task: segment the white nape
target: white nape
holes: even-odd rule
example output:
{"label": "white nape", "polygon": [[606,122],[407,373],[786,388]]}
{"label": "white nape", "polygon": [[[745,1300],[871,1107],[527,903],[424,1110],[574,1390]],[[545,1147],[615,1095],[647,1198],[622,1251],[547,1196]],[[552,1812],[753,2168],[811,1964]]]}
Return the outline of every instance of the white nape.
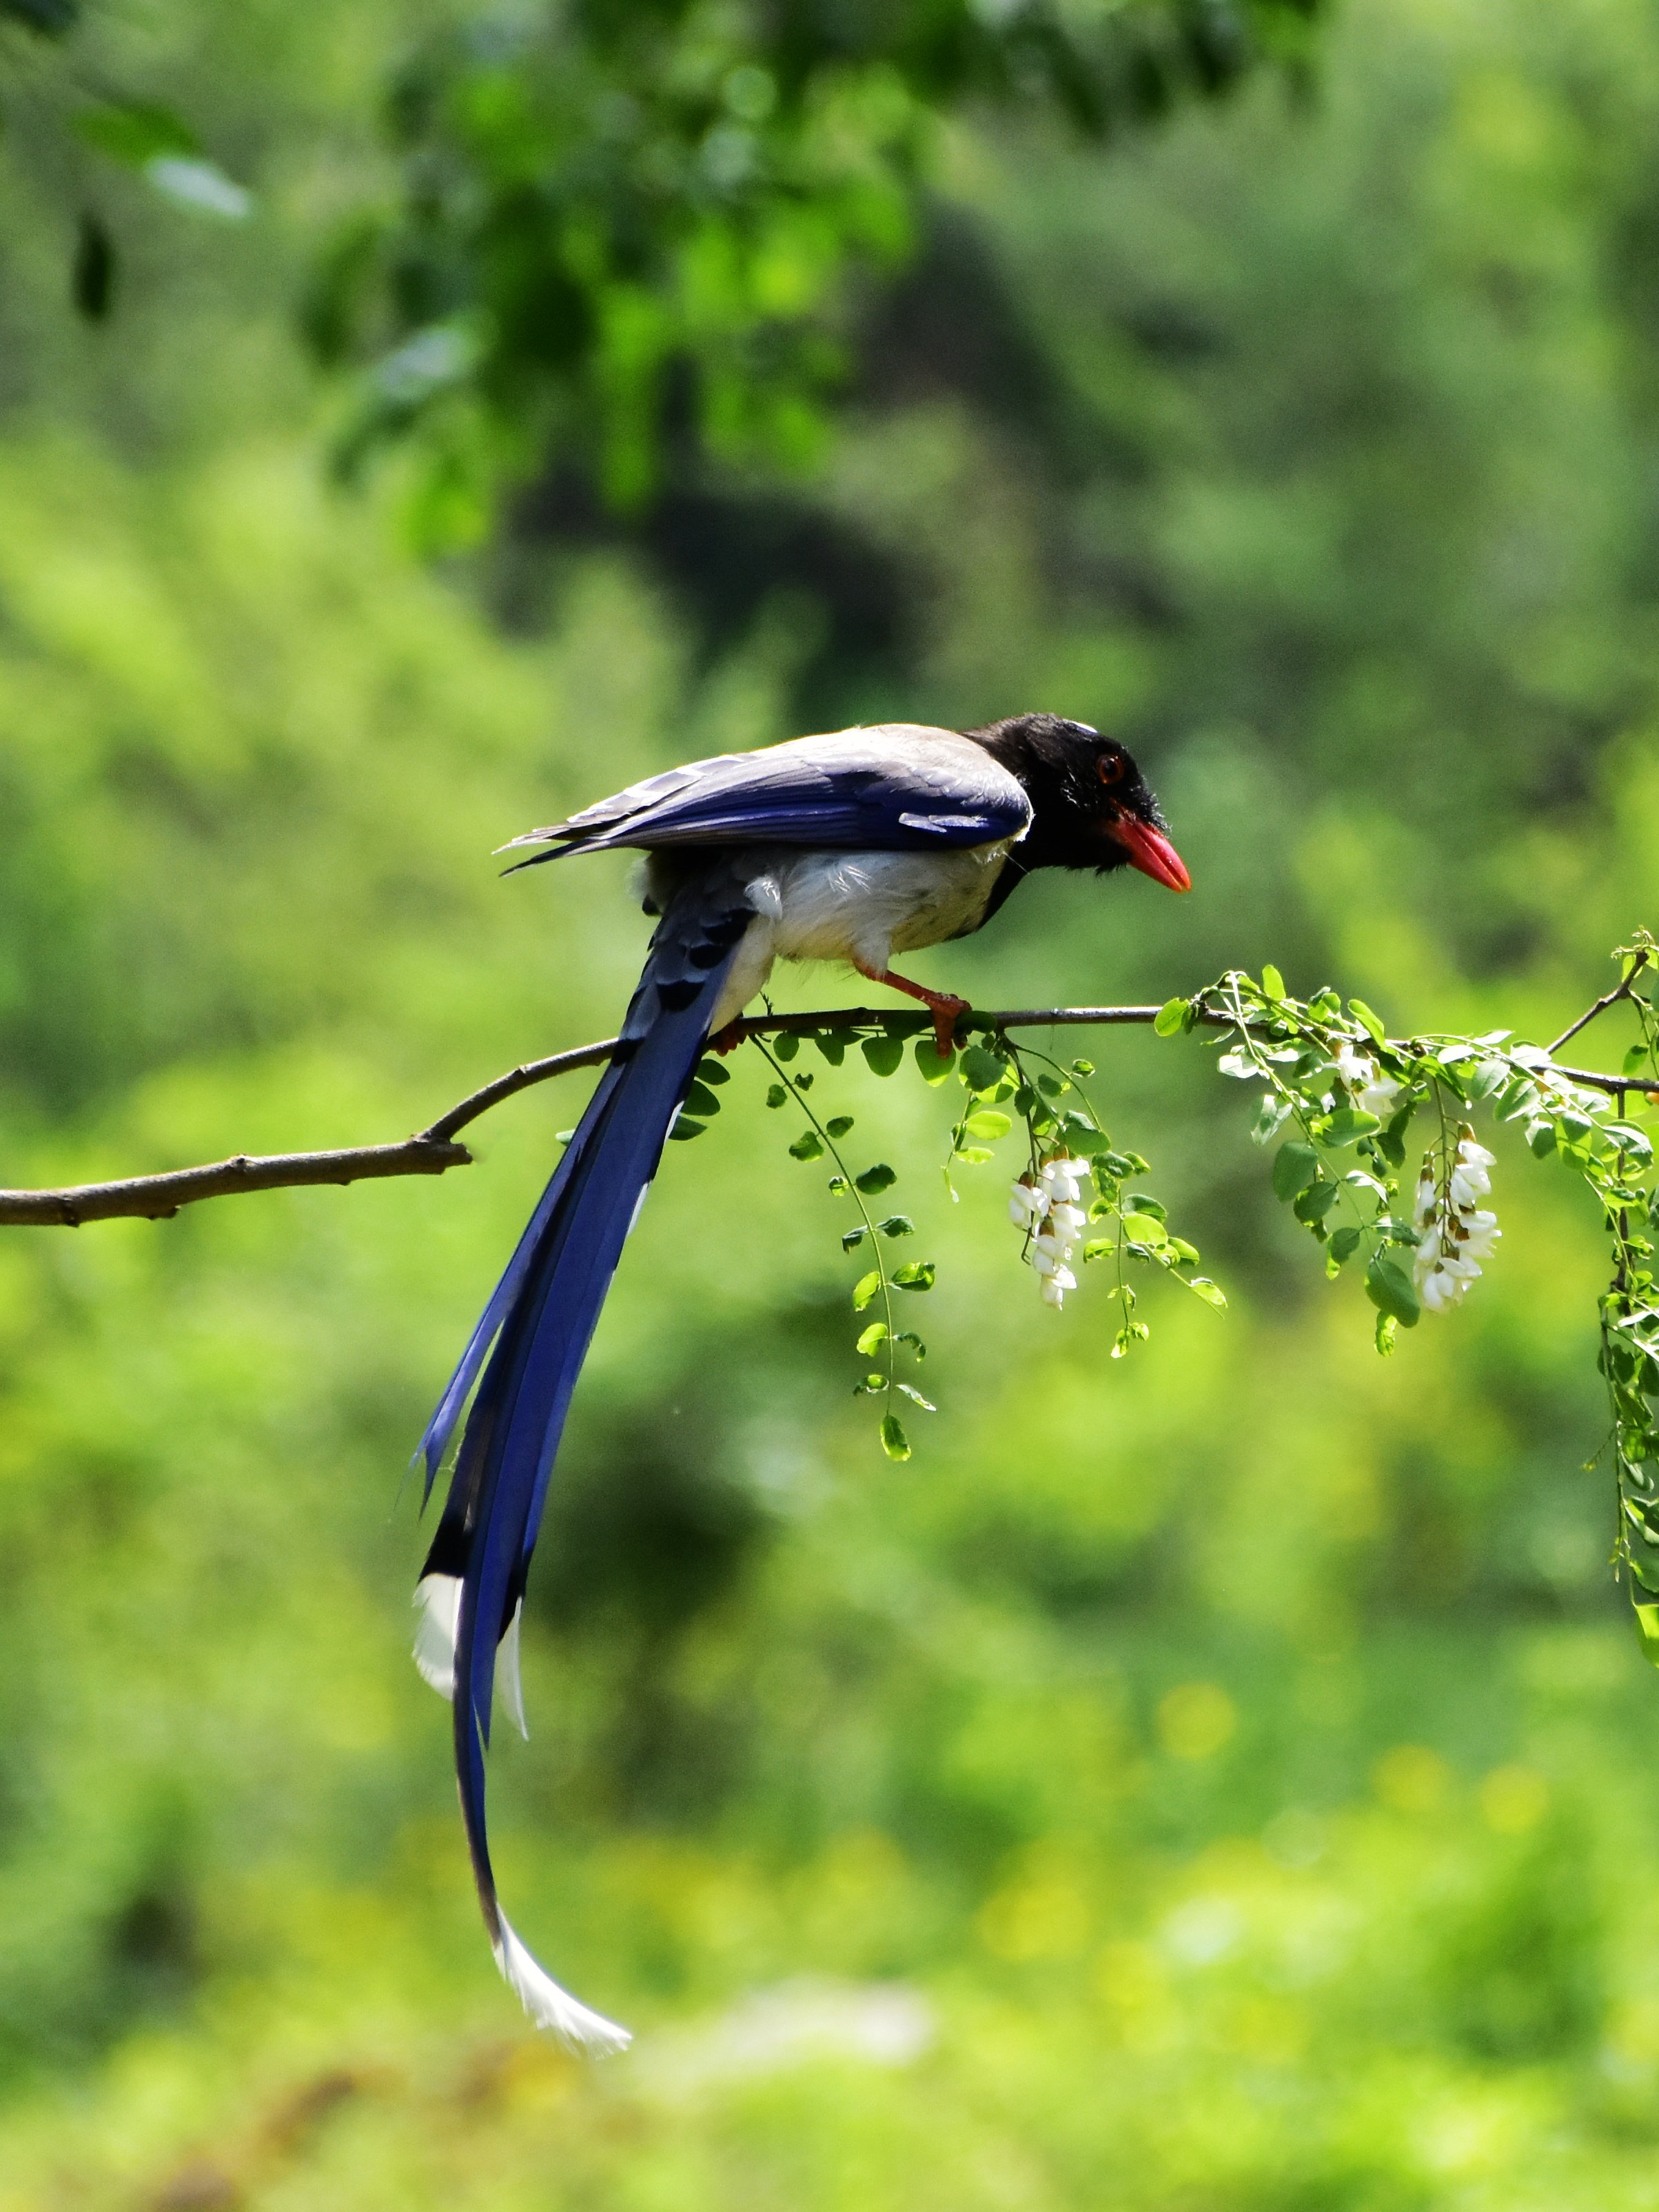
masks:
{"label": "white nape", "polygon": [[413,1650],[414,1662],[423,1680],[441,1696],[453,1700],[461,1586],[459,1577],[435,1574],[425,1577],[416,1584],[412,1601],[419,1614]]}
{"label": "white nape", "polygon": [[537,2027],[551,2030],[568,2050],[597,2057],[612,2055],[627,2048],[633,2039],[631,2032],[592,2011],[556,1984],[544,1971],[519,1938],[504,1916],[498,1913],[499,1937],[492,1946],[498,1967]]}
{"label": "white nape", "polygon": [[520,1632],[523,1600],[520,1601],[497,1650],[494,1686],[522,1737],[528,1741],[528,1730],[525,1714],[520,1663]]}

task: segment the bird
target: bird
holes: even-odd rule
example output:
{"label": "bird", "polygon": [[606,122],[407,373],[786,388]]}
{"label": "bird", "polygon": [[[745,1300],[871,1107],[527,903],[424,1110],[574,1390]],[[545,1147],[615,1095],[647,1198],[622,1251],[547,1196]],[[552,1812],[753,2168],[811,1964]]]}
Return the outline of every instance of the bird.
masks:
{"label": "bird", "polygon": [[488,1843],[484,1763],[495,1695],[523,1732],[518,1636],[528,1571],[569,1402],[611,1279],[701,1058],[736,1041],[732,1026],[779,961],[838,961],[927,1006],[942,1058],[969,1002],[894,973],[893,957],[976,932],[1036,869],[1137,870],[1174,892],[1191,888],[1155,798],[1127,748],[1084,723],[1030,712],[964,732],[905,722],[860,726],[696,761],[654,775],[501,848],[541,848],[507,872],[621,847],[644,851],[643,910],[656,920],[647,960],[609,1063],[463,1352],[417,1449],[428,1500],[460,1429],[445,1502],[416,1586],[416,1663],[427,1682],[452,1699],[454,1753],[464,1826],[482,1912],[498,1967],[532,2019],[574,2050],[599,2055],[625,2047],[630,2034],[567,1992],[537,1960],[501,1910]]}

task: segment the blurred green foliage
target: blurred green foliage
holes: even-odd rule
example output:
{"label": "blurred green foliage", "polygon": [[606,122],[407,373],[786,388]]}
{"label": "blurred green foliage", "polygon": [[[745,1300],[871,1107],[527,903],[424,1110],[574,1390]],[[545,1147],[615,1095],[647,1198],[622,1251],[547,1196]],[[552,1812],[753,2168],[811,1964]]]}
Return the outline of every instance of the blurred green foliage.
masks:
{"label": "blurred green foliage", "polygon": [[438,544],[475,536],[486,526],[499,486],[556,457],[586,472],[606,507],[632,513],[697,459],[800,467],[823,447],[830,393],[847,380],[851,281],[905,258],[939,118],[966,103],[1056,110],[1088,137],[1231,86],[1263,52],[1298,58],[1319,0],[1138,0],[1085,9],[1036,0],[988,7],[965,0],[577,0],[556,9],[472,11],[426,42],[396,74],[386,111],[399,172],[396,196],[350,215],[318,268],[305,320],[323,359],[380,354],[337,451],[348,472],[379,446],[414,431],[427,467],[422,526]]}
{"label": "blurred green foliage", "polygon": [[[629,2058],[586,2071],[523,2032],[480,1942],[447,1778],[447,1717],[404,1656],[419,1538],[398,1470],[576,1104],[549,1088],[489,1117],[476,1167],[443,1180],[276,1194],[0,1244],[0,2206],[817,2207],[1467,2208],[1646,2205],[1659,2134],[1658,1697],[1611,1584],[1593,1325],[1601,1240],[1566,1177],[1498,1146],[1504,1247],[1466,1306],[1377,1362],[1355,1286],[1324,1284],[1267,1190],[1239,1099],[1177,1041],[1113,1036],[1089,1046],[1114,1136],[1145,1151],[1234,1303],[1224,1316],[1170,1291],[1146,1351],[1116,1364],[1093,1284],[1052,1316],[1014,1269],[999,1181],[924,1207],[951,1111],[934,1093],[826,1068],[813,1100],[874,1120],[939,1271],[926,1332],[944,1409],[890,1467],[846,1385],[850,1257],[741,1060],[718,1123],[668,1160],[595,1343],[533,1586],[525,1662],[532,1739],[495,1763],[503,1890],[549,1965],[641,2033]],[[1354,1],[1331,27],[1311,106],[1267,77],[1103,156],[1029,118],[962,119],[945,134],[918,258],[861,325],[855,407],[799,490],[708,471],[622,532],[549,489],[440,577],[398,547],[403,486],[353,502],[323,484],[333,391],[313,382],[290,327],[323,226],[397,183],[372,122],[408,13],[380,6],[176,6],[99,27],[117,82],[185,112],[259,204],[234,231],[147,213],[118,315],[89,330],[63,299],[81,157],[21,114],[0,168],[0,1085],[9,1182],[395,1133],[514,1060],[607,1030],[641,942],[619,862],[497,882],[490,848],[651,766],[866,711],[964,720],[1043,703],[1120,730],[1149,764],[1198,889],[1046,883],[925,971],[985,1003],[1166,997],[1235,963],[1358,993],[1389,1021],[1552,1034],[1604,984],[1659,875],[1655,470],[1659,33],[1639,0]]]}

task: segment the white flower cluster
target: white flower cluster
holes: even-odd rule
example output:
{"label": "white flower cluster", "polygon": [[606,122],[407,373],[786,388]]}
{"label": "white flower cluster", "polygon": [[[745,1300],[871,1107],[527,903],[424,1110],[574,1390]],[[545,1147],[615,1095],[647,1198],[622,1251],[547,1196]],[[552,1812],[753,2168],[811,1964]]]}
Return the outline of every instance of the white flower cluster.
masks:
{"label": "white flower cluster", "polygon": [[1413,1270],[1421,1304],[1430,1311],[1443,1311],[1457,1303],[1482,1270],[1477,1261],[1489,1256],[1500,1235],[1495,1213],[1478,1202],[1489,1193],[1494,1157],[1466,1132],[1458,1140],[1443,1194],[1426,1164],[1416,1192],[1414,1219],[1420,1232]]}
{"label": "white flower cluster", "polygon": [[1375,1060],[1359,1052],[1352,1042],[1345,1042],[1338,1052],[1335,1063],[1339,1077],[1360,1109],[1384,1119],[1390,1115],[1403,1086],[1399,1081],[1381,1073]]}
{"label": "white flower cluster", "polygon": [[1035,1178],[1028,1172],[1012,1185],[1009,1213],[1013,1224],[1030,1237],[1029,1261],[1039,1276],[1042,1297],[1048,1304],[1060,1309],[1066,1291],[1076,1287],[1076,1279],[1068,1264],[1086,1218],[1081,1200],[1083,1178],[1090,1172],[1084,1162],[1062,1152],[1041,1162]]}

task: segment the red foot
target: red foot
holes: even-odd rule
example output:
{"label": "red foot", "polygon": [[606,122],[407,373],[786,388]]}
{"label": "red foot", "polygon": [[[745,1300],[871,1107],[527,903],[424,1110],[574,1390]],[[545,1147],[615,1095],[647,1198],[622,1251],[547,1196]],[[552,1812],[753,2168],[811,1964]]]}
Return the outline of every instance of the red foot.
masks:
{"label": "red foot", "polygon": [[941,1059],[949,1058],[954,1049],[954,1032],[957,1020],[971,1009],[970,1002],[951,994],[938,993],[890,971],[878,971],[855,962],[855,969],[869,980],[889,986],[924,1003],[933,1013],[937,1052]]}
{"label": "red foot", "polygon": [[743,1041],[740,1018],[735,1018],[719,1030],[712,1034],[708,1041],[708,1048],[718,1054],[726,1055],[736,1048]]}

